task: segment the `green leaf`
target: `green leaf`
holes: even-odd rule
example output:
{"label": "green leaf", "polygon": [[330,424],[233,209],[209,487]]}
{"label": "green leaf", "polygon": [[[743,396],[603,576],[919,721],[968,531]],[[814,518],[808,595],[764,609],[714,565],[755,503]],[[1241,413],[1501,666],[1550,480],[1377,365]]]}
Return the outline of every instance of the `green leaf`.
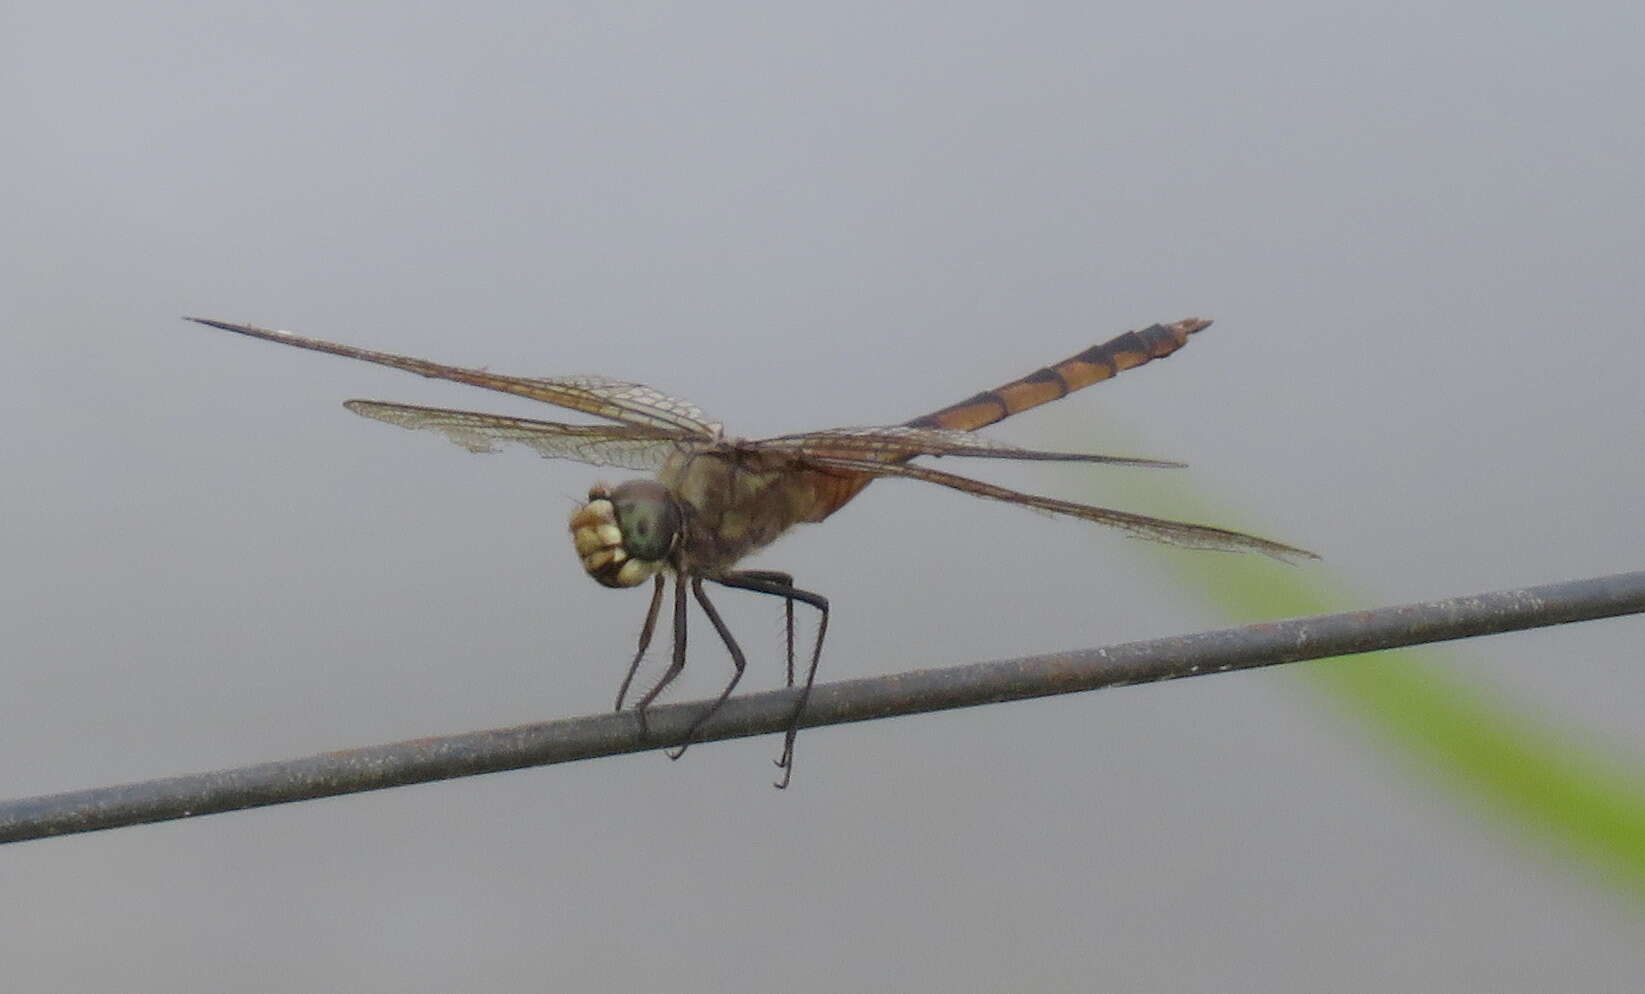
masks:
{"label": "green leaf", "polygon": [[[1465,681],[1449,669],[1443,648],[1423,647],[1306,663],[1287,669],[1370,733],[1372,741],[1454,799],[1535,848],[1558,865],[1569,867],[1645,902],[1645,768],[1574,729],[1562,729],[1472,676]],[[1138,543],[1178,581],[1238,623],[1380,606],[1378,599],[1356,594],[1334,576],[1330,558],[1293,567],[1249,556],[1181,550]],[[1207,503],[1190,508],[1191,474],[1157,473],[1144,482],[1104,475],[1102,496],[1088,493],[1085,498],[1110,506],[1120,493],[1123,507],[1152,514],[1243,529],[1237,514]],[[1307,537],[1254,527],[1256,535],[1308,545]],[[1062,480],[1078,478],[1064,470]]]}

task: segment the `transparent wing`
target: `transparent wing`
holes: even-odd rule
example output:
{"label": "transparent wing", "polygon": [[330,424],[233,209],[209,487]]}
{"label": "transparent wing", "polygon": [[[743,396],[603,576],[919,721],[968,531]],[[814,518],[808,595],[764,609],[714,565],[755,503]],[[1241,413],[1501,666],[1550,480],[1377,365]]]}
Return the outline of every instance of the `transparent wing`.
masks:
{"label": "transparent wing", "polygon": [[572,425],[492,414],[363,400],[349,400],[343,405],[354,413],[405,428],[435,431],[468,450],[479,453],[496,452],[500,443],[524,445],[549,458],[563,458],[598,466],[611,466],[642,471],[655,470],[682,447],[706,447],[707,443],[695,434],[679,430],[630,425]]}
{"label": "transparent wing", "polygon": [[841,469],[874,476],[907,478],[928,482],[978,496],[1078,518],[1122,529],[1133,536],[1186,547],[1216,550],[1257,552],[1284,561],[1319,558],[1315,554],[1303,549],[1239,532],[1208,526],[1173,521],[1014,491],[981,481],[924,467],[899,463],[884,463],[866,459],[811,454],[803,457],[803,461],[815,467]]}
{"label": "transparent wing", "polygon": [[482,370],[444,365],[425,360],[328,342],[288,332],[191,316],[190,321],[260,339],[397,368],[431,378],[437,378],[508,393],[632,425],[675,430],[711,440],[720,436],[723,427],[707,418],[697,406],[643,385],[591,375],[538,378],[515,377]]}
{"label": "transparent wing", "polygon": [[[715,439],[723,434],[723,424],[709,419],[697,405],[642,384],[591,374],[572,375],[517,380],[528,388],[522,395],[622,421],[678,430],[706,439]],[[578,407],[565,403],[566,399],[586,399],[590,407]],[[610,413],[613,408],[622,414]]]}
{"label": "transparent wing", "polygon": [[789,451],[801,455],[834,456],[878,462],[897,462],[920,456],[950,456],[1048,461],[1071,461],[1159,468],[1182,468],[1185,464],[1171,461],[1093,454],[1027,449],[968,431],[900,425],[840,428],[763,439],[750,444],[763,448]]}

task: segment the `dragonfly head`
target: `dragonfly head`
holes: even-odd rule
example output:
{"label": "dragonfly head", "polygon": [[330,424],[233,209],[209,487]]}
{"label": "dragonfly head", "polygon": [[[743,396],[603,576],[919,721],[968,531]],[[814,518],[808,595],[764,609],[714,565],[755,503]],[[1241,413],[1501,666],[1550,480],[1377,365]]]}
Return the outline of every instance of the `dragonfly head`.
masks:
{"label": "dragonfly head", "polygon": [[589,500],[572,515],[570,524],[574,545],[586,572],[600,584],[610,587],[630,587],[639,585],[662,569],[679,543],[683,524],[679,505],[665,486],[653,480],[632,480],[610,488],[598,483],[589,490]]}

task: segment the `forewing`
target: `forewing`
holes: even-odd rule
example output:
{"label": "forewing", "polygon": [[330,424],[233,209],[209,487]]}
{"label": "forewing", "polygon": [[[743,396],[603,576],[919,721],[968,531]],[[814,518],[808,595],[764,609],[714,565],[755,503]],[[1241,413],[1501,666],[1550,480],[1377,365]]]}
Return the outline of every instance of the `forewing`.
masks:
{"label": "forewing", "polygon": [[497,452],[500,444],[516,444],[529,447],[545,457],[569,459],[597,466],[611,466],[642,471],[657,470],[680,447],[701,447],[706,443],[694,434],[679,430],[630,425],[572,425],[492,414],[363,400],[348,400],[344,406],[355,413],[404,428],[436,431],[473,453]]}
{"label": "forewing", "polygon": [[632,425],[674,430],[707,439],[717,438],[722,430],[718,423],[710,421],[697,406],[643,385],[596,376],[570,376],[539,378],[514,377],[478,369],[450,366],[405,356],[333,343],[288,332],[201,318],[187,318],[197,323],[269,341],[393,367],[427,377],[458,382],[527,398]]}
{"label": "forewing", "polygon": [[1037,461],[1070,461],[1158,468],[1181,468],[1184,464],[1170,461],[1092,454],[1027,449],[968,431],[906,426],[877,426],[844,428],[775,437],[751,443],[762,448],[786,450],[800,455],[844,458],[880,462],[897,462],[920,456],[950,456]]}
{"label": "forewing", "polygon": [[[711,421],[697,405],[642,384],[589,374],[527,379],[503,377],[499,379],[524,385],[520,391],[508,387],[505,392],[517,392],[521,395],[625,422],[678,430],[705,439],[716,439],[723,433],[723,427],[719,422]],[[589,406],[581,407],[568,401],[586,402]]]}
{"label": "forewing", "polygon": [[1136,537],[1185,547],[1214,550],[1256,552],[1284,561],[1319,558],[1309,551],[1236,531],[1163,519],[1015,491],[981,481],[920,466],[832,456],[808,455],[803,460],[818,468],[842,469],[877,476],[901,477],[928,482],[978,496],[1078,518],[1118,528]]}

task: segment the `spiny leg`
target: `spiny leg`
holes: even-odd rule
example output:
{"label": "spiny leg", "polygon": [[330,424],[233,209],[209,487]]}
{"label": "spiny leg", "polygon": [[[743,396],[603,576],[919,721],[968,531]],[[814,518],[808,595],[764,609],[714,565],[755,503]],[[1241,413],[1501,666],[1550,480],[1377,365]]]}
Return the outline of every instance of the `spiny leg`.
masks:
{"label": "spiny leg", "polygon": [[665,585],[665,576],[660,574],[655,578],[653,594],[639,638],[637,652],[622,682],[616,699],[615,710],[620,712],[633,680],[652,639],[659,614]]}
{"label": "spiny leg", "polygon": [[680,745],[668,752],[669,758],[677,760],[683,755],[698,729],[723,706],[744,674],[746,663],[745,656],[715,607],[703,591],[701,578],[693,578],[691,584],[692,592],[729,651],[734,668],[734,674],[713,704],[696,719],[688,729]]}
{"label": "spiny leg", "polygon": [[687,617],[686,582],[684,575],[676,574],[675,581],[676,592],[673,615],[673,630],[674,642],[672,659],[670,665],[658,682],[636,703],[635,708],[641,724],[642,735],[649,735],[643,712],[680,673],[685,665],[686,653]]}
{"label": "spiny leg", "polygon": [[785,733],[783,754],[775,764],[784,771],[780,780],[773,785],[784,790],[792,779],[793,757],[800,719],[809,700],[820,660],[820,656],[829,618],[829,605],[827,599],[817,594],[795,590],[796,599],[804,600],[819,610],[821,616],[813,653],[804,684],[791,721]]}
{"label": "spiny leg", "polygon": [[820,611],[821,617],[811,660],[804,685],[785,733],[783,753],[775,764],[784,770],[782,777],[774,786],[785,789],[791,780],[794,748],[800,720],[812,690],[829,619],[829,602],[823,595],[795,588],[791,582],[784,583],[769,579],[760,570],[725,574],[711,578],[723,585],[784,597],[791,604],[796,600],[809,604]]}
{"label": "spiny leg", "polygon": [[[794,598],[785,598],[786,666],[786,687],[794,687],[794,659],[795,631]],[[772,582],[785,587],[793,588],[794,580],[792,574],[783,571],[769,570],[748,570],[738,572],[739,576]]]}

